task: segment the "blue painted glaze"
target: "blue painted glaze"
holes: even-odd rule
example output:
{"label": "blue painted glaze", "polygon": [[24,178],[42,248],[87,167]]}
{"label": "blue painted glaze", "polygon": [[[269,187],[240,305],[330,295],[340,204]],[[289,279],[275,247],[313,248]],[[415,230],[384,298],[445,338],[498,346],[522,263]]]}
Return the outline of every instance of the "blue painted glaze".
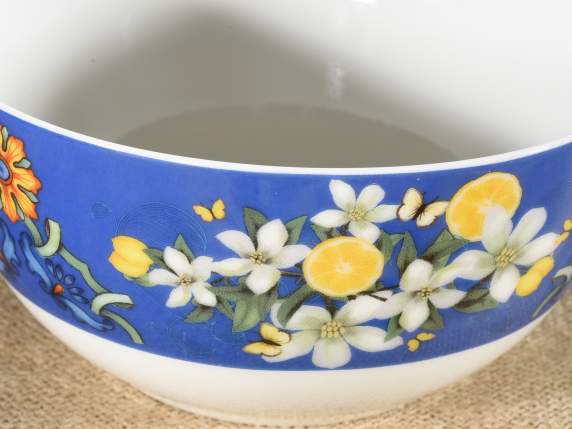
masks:
{"label": "blue painted glaze", "polygon": [[[218,261],[235,255],[216,239],[216,235],[227,230],[245,231],[243,208],[250,207],[261,211],[270,219],[290,220],[303,215],[311,216],[334,207],[329,189],[330,176],[320,175],[259,173],[223,170],[184,165],[103,149],[47,130],[0,111],[0,123],[25,143],[26,153],[35,174],[42,182],[37,204],[38,220],[34,221],[44,238],[44,220],[54,219],[61,227],[61,241],[76,258],[85,262],[98,282],[111,292],[129,297],[133,306],[105,306],[123,318],[141,335],[143,343],[139,344],[119,325],[101,313],[83,314],[91,311],[90,305],[68,299],[63,309],[61,298],[55,299],[42,283],[53,282],[45,261],[64,267],[63,272],[73,275],[89,301],[95,295],[77,270],[58,253],[46,259],[37,253],[31,264],[25,248],[13,244],[30,231],[22,221],[12,223],[4,214],[0,215],[4,225],[2,266],[11,265],[13,270],[5,268],[4,273],[17,290],[43,309],[73,325],[111,341],[153,353],[201,363],[253,369],[302,370],[316,369],[311,354],[277,363],[268,363],[259,356],[244,353],[242,349],[247,343],[259,341],[258,327],[233,334],[231,321],[218,311],[205,323],[187,323],[184,318],[195,308],[192,303],[180,308],[165,307],[171,287],[143,287],[126,278],[109,263],[108,259],[113,250],[112,238],[121,235],[132,236],[152,247],[160,249],[173,244],[180,233],[196,255],[207,255]],[[539,233],[562,232],[562,222],[572,216],[572,174],[569,166],[572,159],[572,145],[565,145],[536,155],[497,164],[431,172],[337,177],[359,190],[373,182],[382,186],[386,193],[384,203],[399,204],[406,190],[411,187],[424,191],[426,200],[451,198],[462,185],[491,171],[510,172],[518,177],[523,190],[522,201],[513,218],[515,224],[529,209],[545,207],[549,218]],[[344,368],[364,368],[398,364],[432,358],[479,346],[507,335],[531,322],[533,313],[555,287],[548,275],[536,292],[527,297],[516,296],[490,310],[466,314],[452,309],[441,310],[445,327],[436,331],[436,338],[421,345],[418,351],[412,352],[405,346],[382,352],[367,352],[352,348],[352,359]],[[420,230],[413,222],[390,221],[380,225],[388,233],[410,232],[418,249],[426,249],[447,225],[443,215],[431,227]],[[207,223],[194,213],[193,204],[209,205],[220,198],[226,203],[226,218]],[[554,254],[556,271],[572,263],[572,241],[562,243]],[[394,258],[384,268],[383,283],[396,286],[400,278]],[[307,221],[298,242],[313,248],[320,242]],[[279,290],[280,297],[297,288],[294,278],[283,278]],[[366,324],[387,329],[388,320],[374,320]],[[8,167],[0,161],[0,180],[9,177]],[[464,291],[475,282],[459,280],[455,286]],[[401,333],[405,342],[418,333]],[[541,314],[553,305],[552,301],[543,307]],[[310,302],[322,305],[318,298]]]}

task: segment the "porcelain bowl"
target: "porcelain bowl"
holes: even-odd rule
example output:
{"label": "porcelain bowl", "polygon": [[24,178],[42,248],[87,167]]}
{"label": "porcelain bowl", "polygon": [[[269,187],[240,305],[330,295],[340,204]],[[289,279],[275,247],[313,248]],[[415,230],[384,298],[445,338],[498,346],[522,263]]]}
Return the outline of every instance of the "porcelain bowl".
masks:
{"label": "porcelain bowl", "polygon": [[133,0],[73,2],[2,1],[0,89],[0,269],[18,297],[38,320],[78,354],[160,400],[197,413],[244,422],[282,424],[331,422],[378,413],[426,394],[470,374],[506,352],[536,326],[558,300],[571,278],[572,158],[572,62],[569,25],[572,5],[565,1],[541,2],[340,0],[213,0],[142,2]]}

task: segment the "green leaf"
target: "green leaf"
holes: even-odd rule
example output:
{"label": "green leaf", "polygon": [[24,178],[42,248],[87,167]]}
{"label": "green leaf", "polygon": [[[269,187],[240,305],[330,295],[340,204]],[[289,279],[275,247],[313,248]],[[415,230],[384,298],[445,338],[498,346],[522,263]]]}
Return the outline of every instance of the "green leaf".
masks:
{"label": "green leaf", "polygon": [[397,259],[397,265],[401,273],[403,273],[409,264],[414,261],[417,257],[417,251],[412,237],[409,232],[405,232],[403,238],[403,242],[399,253]]}
{"label": "green leaf", "polygon": [[277,291],[277,287],[274,287],[273,289],[263,294],[257,296],[257,300],[258,312],[260,320],[264,320],[270,311],[273,304],[277,301],[278,295]]}
{"label": "green leaf", "polygon": [[253,295],[249,298],[237,301],[234,312],[233,327],[233,332],[242,332],[250,329],[257,325],[260,321],[259,312],[257,303],[258,299],[256,295]]}
{"label": "green leaf", "polygon": [[258,229],[262,226],[268,222],[268,220],[265,215],[255,209],[246,207],[244,210],[244,221],[248,234],[252,241],[256,244],[257,236]]}
{"label": "green leaf", "polygon": [[165,269],[170,270],[169,268],[165,263],[163,259],[163,253],[161,250],[152,248],[146,248],[148,249],[144,249],[144,253],[153,261],[153,263]]}
{"label": "green leaf", "polygon": [[380,238],[377,243],[378,248],[383,253],[385,263],[388,263],[391,259],[393,251],[395,245],[399,243],[403,237],[403,234],[398,234],[388,235],[385,231],[381,230]]}
{"label": "green leaf", "polygon": [[300,216],[288,222],[285,226],[289,234],[287,243],[285,244],[290,245],[297,244],[298,242],[304,226],[308,216]]}
{"label": "green leaf", "polygon": [[136,278],[135,278],[127,276],[124,276],[127,280],[132,281],[136,283],[141,286],[147,287],[151,287],[158,286],[155,284],[150,282],[149,280],[149,276],[150,275],[146,274],[140,277]]}
{"label": "green leaf", "polygon": [[217,309],[223,314],[231,320],[235,319],[234,318],[234,312],[228,300],[222,297],[218,297],[217,300],[218,301],[217,305]]}
{"label": "green leaf", "polygon": [[292,316],[300,307],[303,303],[317,292],[306,285],[303,285],[289,296],[284,299],[279,308],[277,316],[278,320],[281,325],[285,326]]}
{"label": "green leaf", "polygon": [[213,315],[213,308],[211,307],[198,305],[191,313],[189,313],[186,318],[185,321],[189,323],[201,323],[210,320]]}
{"label": "green leaf", "polygon": [[31,162],[26,158],[22,158],[21,160],[15,163],[14,162],[14,166],[19,168],[28,169],[31,167]]}
{"label": "green leaf", "polygon": [[338,237],[341,235],[339,231],[335,228],[325,228],[318,225],[312,224],[311,227],[314,232],[321,242],[327,240],[331,238]]}
{"label": "green leaf", "polygon": [[468,243],[468,240],[454,237],[446,228],[439,235],[433,243],[422,256],[425,259],[433,263],[437,269],[446,265],[451,254],[464,246]]}
{"label": "green leaf", "polygon": [[498,304],[496,300],[490,296],[490,293],[488,289],[480,288],[475,288],[468,291],[464,298],[454,307],[457,310],[466,313],[472,313],[479,312],[495,308]]}
{"label": "green leaf", "polygon": [[194,257],[193,253],[187,244],[182,234],[179,234],[175,242],[175,248],[180,251],[187,256],[187,257],[191,262],[194,258]]}
{"label": "green leaf", "polygon": [[404,330],[399,325],[399,315],[396,315],[390,319],[388,324],[387,333],[384,341],[386,342],[400,335]]}
{"label": "green leaf", "polygon": [[238,301],[251,298],[253,294],[243,282],[239,286],[227,286],[211,287],[210,290],[212,292],[218,297],[230,301]]}
{"label": "green leaf", "polygon": [[430,309],[430,314],[428,319],[421,327],[421,329],[432,331],[444,328],[444,322],[442,317],[437,308],[429,301],[427,303]]}

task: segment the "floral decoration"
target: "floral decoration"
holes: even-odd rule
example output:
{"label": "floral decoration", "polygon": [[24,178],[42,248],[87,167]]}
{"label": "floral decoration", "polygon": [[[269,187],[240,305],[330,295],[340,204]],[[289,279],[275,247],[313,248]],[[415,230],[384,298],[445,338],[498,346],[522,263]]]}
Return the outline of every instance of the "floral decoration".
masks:
{"label": "floral decoration", "polygon": [[[111,263],[129,279],[147,287],[166,285],[172,288],[166,307],[192,307],[185,320],[190,323],[205,323],[218,311],[231,320],[233,333],[259,329],[257,337],[243,345],[244,352],[272,364],[309,355],[315,367],[330,369],[344,367],[352,359],[352,350],[369,353],[379,353],[405,346],[409,352],[416,352],[426,343],[437,341],[437,331],[445,328],[448,312],[475,313],[499,308],[515,294],[520,298],[532,295],[554,267],[554,253],[572,229],[572,220],[566,221],[561,232],[542,232],[549,214],[542,206],[523,213],[513,229],[513,220],[522,199],[522,189],[517,177],[506,172],[492,172],[467,183],[447,201],[423,202],[423,192],[408,188],[401,204],[381,204],[386,194],[379,184],[368,185],[357,195],[351,185],[341,180],[330,180],[329,190],[337,208],[288,220],[269,219],[260,211],[250,207],[244,208],[244,230],[227,230],[215,235],[219,242],[237,256],[214,260],[206,255],[195,257],[181,233],[171,247],[162,250],[152,248],[132,237],[115,237]],[[398,218],[403,221],[417,219],[416,227],[429,232],[443,213],[448,226],[437,233],[432,243],[424,249],[419,249],[411,232],[385,230],[379,225]],[[394,265],[401,275],[397,284],[386,284],[384,272],[388,265]],[[319,243],[298,243],[308,223]],[[118,242],[136,243],[129,252],[117,263]],[[152,259],[149,272],[142,273],[148,263],[146,256]]]}

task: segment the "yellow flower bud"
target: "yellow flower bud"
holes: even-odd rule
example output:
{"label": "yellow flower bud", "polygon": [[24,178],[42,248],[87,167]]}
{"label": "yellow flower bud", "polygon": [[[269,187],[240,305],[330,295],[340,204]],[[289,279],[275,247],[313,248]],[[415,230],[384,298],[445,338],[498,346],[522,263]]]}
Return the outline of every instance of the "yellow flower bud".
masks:
{"label": "yellow flower bud", "polygon": [[419,334],[416,337],[416,339],[422,342],[433,340],[433,339],[437,336],[433,333],[424,332]]}
{"label": "yellow flower bud", "polygon": [[530,295],[537,290],[544,277],[543,275],[534,269],[530,269],[526,274],[521,277],[517,285],[516,289],[516,293],[518,296],[525,297]]}
{"label": "yellow flower bud", "polygon": [[132,237],[126,236],[116,236],[112,240],[114,250],[109,258],[109,262],[120,272],[129,277],[136,278],[140,277],[147,273],[149,268],[153,263],[151,259],[144,251],[147,247],[144,243]]}
{"label": "yellow flower bud", "polygon": [[407,344],[408,350],[411,352],[415,352],[419,349],[420,345],[420,342],[416,339],[412,339],[407,342]]}
{"label": "yellow flower bud", "polygon": [[564,221],[563,227],[564,231],[566,231],[567,232],[572,230],[572,219],[568,219]]}
{"label": "yellow flower bud", "polygon": [[549,256],[545,256],[547,257],[542,258],[535,263],[531,268],[531,270],[535,271],[540,274],[543,278],[554,268],[554,261],[553,257]]}
{"label": "yellow flower bud", "polygon": [[563,242],[567,240],[569,237],[570,233],[566,231],[559,235],[559,236],[556,240],[557,244],[559,245]]}

